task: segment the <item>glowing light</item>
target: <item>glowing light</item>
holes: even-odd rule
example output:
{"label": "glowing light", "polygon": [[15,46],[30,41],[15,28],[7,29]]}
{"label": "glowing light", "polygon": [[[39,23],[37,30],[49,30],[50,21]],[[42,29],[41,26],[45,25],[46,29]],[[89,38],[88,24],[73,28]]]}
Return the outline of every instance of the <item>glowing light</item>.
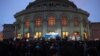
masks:
{"label": "glowing light", "polygon": [[88,37],[87,38],[87,34],[88,33],[84,32],[84,36],[86,40]]}
{"label": "glowing light", "polygon": [[55,37],[60,35],[58,33],[50,32],[51,33],[46,33],[44,37],[47,39],[52,39],[50,38],[54,39],[57,38]]}
{"label": "glowing light", "polygon": [[40,36],[41,38],[42,34],[41,32],[36,32],[35,37],[36,35],[38,39]]}
{"label": "glowing light", "polygon": [[40,31],[39,33],[39,37],[41,37],[42,33]]}
{"label": "glowing light", "polygon": [[50,32],[45,34],[49,35],[58,35],[58,33],[52,32]]}
{"label": "glowing light", "polygon": [[27,33],[27,38],[31,37],[30,36],[30,33]]}
{"label": "glowing light", "polygon": [[21,34],[18,34],[18,37],[16,38],[20,39],[21,38]]}
{"label": "glowing light", "polygon": [[62,32],[63,38],[66,36],[68,36],[68,32]]}
{"label": "glowing light", "polygon": [[34,39],[37,39],[39,37],[35,35],[34,34]]}
{"label": "glowing light", "polygon": [[77,34],[75,31],[74,35],[76,36]]}
{"label": "glowing light", "polygon": [[72,40],[75,40],[75,36],[72,36]]}

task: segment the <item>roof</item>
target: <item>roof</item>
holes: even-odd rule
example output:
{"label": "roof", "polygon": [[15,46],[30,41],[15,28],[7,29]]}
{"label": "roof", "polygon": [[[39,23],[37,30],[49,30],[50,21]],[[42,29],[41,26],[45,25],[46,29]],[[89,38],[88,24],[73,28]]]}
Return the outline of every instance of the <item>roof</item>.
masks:
{"label": "roof", "polygon": [[77,8],[77,6],[72,2],[68,0],[36,0],[36,1],[29,3],[29,5],[25,8],[28,9],[34,7],[38,7],[40,5],[41,6],[43,6],[49,3],[46,2],[55,2],[64,3],[68,6],[70,6],[74,8]]}
{"label": "roof", "polygon": [[100,24],[100,22],[91,22],[91,24]]}

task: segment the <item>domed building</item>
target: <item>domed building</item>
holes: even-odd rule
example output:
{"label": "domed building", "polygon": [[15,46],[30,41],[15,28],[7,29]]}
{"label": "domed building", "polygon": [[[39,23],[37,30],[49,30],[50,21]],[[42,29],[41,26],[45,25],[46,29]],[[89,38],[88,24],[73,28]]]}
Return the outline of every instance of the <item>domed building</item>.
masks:
{"label": "domed building", "polygon": [[33,2],[29,3],[29,5],[23,10],[15,14],[16,22],[14,23],[18,24],[16,26],[16,30],[17,38],[35,38],[48,37],[46,36],[50,37],[54,37],[58,35],[62,38],[65,38],[65,36],[69,38],[67,39],[74,40],[82,40],[89,39],[90,35],[89,23],[88,16],[89,18],[89,13],[85,11],[78,8],[77,7],[72,1],[66,0],[36,0]]}

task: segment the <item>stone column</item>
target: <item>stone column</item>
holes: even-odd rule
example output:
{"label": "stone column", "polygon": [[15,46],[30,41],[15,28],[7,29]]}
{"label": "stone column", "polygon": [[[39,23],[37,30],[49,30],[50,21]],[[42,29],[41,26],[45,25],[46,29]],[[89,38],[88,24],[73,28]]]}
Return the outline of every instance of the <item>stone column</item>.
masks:
{"label": "stone column", "polygon": [[72,35],[74,30],[73,31],[74,25],[73,20],[73,16],[70,14],[69,18],[68,16],[69,20],[69,29],[70,33],[69,31],[70,37]]}
{"label": "stone column", "polygon": [[23,39],[24,33],[24,18],[22,16],[21,20],[22,18],[21,23],[21,31],[22,37]]}
{"label": "stone column", "polygon": [[43,37],[47,32],[47,18],[45,16],[43,19],[43,25],[42,23],[43,27]]}
{"label": "stone column", "polygon": [[56,14],[56,23],[55,21],[56,25],[55,24],[56,28],[55,30],[57,30],[55,32],[59,34],[59,36],[63,37],[62,36],[62,32],[61,29],[62,31],[61,23],[61,19],[59,15],[59,12],[57,16]]}
{"label": "stone column", "polygon": [[79,39],[84,40],[83,34],[84,32],[83,23],[81,19],[80,24],[80,36],[81,38]]}
{"label": "stone column", "polygon": [[31,28],[30,33],[30,35],[33,39],[34,35],[34,22],[32,21],[30,21],[30,30]]}
{"label": "stone column", "polygon": [[90,38],[90,22],[88,22],[88,28],[87,26],[88,36],[88,41]]}
{"label": "stone column", "polygon": [[17,39],[17,25],[18,27],[17,21],[14,26],[15,26],[15,36]]}
{"label": "stone column", "polygon": [[21,34],[23,38],[24,35],[24,23],[21,23]]}

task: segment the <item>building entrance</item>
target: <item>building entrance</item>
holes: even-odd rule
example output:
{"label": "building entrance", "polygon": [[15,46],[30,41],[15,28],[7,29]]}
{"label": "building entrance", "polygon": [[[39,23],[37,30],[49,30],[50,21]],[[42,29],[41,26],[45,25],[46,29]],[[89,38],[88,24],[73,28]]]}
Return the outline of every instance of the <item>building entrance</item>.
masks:
{"label": "building entrance", "polygon": [[75,40],[76,41],[81,39],[80,36],[79,32],[74,32],[71,36],[70,34],[69,40]]}
{"label": "building entrance", "polygon": [[48,34],[47,32],[44,36],[45,39],[56,39],[57,37],[58,35],[59,37],[59,34],[54,32],[49,32]]}

